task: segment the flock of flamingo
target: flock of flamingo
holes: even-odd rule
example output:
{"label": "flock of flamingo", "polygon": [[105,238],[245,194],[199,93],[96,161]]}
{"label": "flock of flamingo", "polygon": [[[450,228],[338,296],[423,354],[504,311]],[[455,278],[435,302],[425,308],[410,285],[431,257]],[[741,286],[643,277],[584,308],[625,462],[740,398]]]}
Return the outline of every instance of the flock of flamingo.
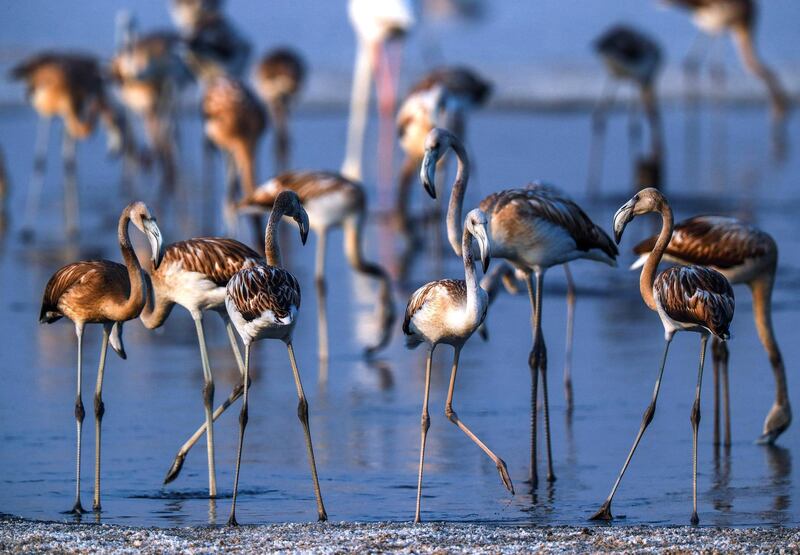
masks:
{"label": "flock of flamingo", "polygon": [[[229,235],[235,233],[240,215],[250,221],[259,239],[256,249],[226,236],[195,238],[164,245],[155,217],[143,202],[131,202],[119,215],[118,238],[124,264],[106,260],[80,261],[57,270],[45,287],[39,320],[48,324],[65,317],[74,323],[78,349],[75,415],[77,442],[74,513],[85,512],[81,501],[82,389],[82,343],[86,324],[103,324],[103,338],[94,399],[95,431],[94,511],[100,511],[102,390],[108,344],[124,359],[123,324],[138,317],[149,330],[162,326],[176,304],[186,308],[194,319],[202,363],[204,424],[180,449],[165,481],[177,478],[188,450],[205,434],[207,447],[209,496],[216,497],[214,420],[241,396],[237,457],[229,524],[236,525],[236,499],[248,411],[249,369],[252,345],[263,338],[284,341],[292,367],[320,521],[327,518],[318,481],[308,417],[309,411],[291,341],[301,304],[299,281],[282,264],[277,227],[284,216],[297,224],[303,245],[311,229],[317,236],[315,279],[324,289],[327,234],[331,228],[344,227],[346,255],[354,270],[376,280],[379,287],[378,314],[381,336],[368,354],[387,346],[395,320],[392,278],[383,267],[364,258],[363,235],[368,209],[361,168],[371,86],[376,82],[381,125],[392,131],[402,41],[416,21],[409,0],[349,0],[349,13],[358,41],[346,155],[341,171],[290,171],[289,115],[308,71],[302,57],[287,47],[267,53],[254,68],[255,93],[244,81],[251,49],[225,16],[221,0],[169,0],[178,31],[138,34],[131,17],[119,18],[119,45],[108,70],[89,55],[53,51],[38,54],[14,67],[11,75],[27,84],[29,101],[41,117],[23,229],[30,239],[43,181],[50,120],[55,116],[64,120],[63,150],[66,234],[79,231],[75,144],[92,133],[99,119],[109,132],[109,147],[122,154],[128,176],[144,163],[158,167],[163,195],[173,192],[179,172],[175,149],[177,93],[194,81],[201,87],[207,164],[215,149],[225,154],[227,174],[222,212]],[[396,112],[396,126],[406,159],[400,172],[396,206],[398,226],[412,237],[418,217],[410,213],[408,200],[416,174],[432,199],[444,193],[436,175],[451,150],[458,164],[446,211],[447,240],[463,262],[464,279],[440,279],[421,286],[409,298],[401,328],[409,346],[427,345],[415,521],[420,522],[432,355],[439,344],[454,347],[445,414],[495,463],[504,487],[515,492],[505,463],[457,416],[453,400],[460,352],[473,333],[481,328],[501,282],[511,289],[516,278],[526,283],[531,307],[532,347],[528,361],[531,377],[530,488],[538,485],[537,431],[540,397],[543,409],[548,481],[555,480],[550,440],[547,353],[542,327],[542,299],[545,270],[563,265],[574,297],[568,263],[583,258],[615,267],[624,230],[635,217],[652,212],[661,216],[661,232],[637,245],[641,299],[662,319],[665,346],[651,401],[645,410],[638,434],[606,501],[592,519],[612,519],[611,503],[642,436],[654,416],[668,349],[676,331],[697,332],[701,338],[696,393],[690,416],[693,430],[693,523],[697,523],[697,440],[706,342],[711,336],[715,392],[714,443],[730,444],[727,339],[735,305],[732,283],[750,286],[757,331],[774,371],[776,398],[764,424],[762,441],[772,443],[792,422],[784,366],[772,326],[771,301],[779,248],[767,233],[736,219],[701,215],[675,224],[668,200],[658,189],[664,145],[655,86],[662,60],[659,45],[639,30],[618,26],[601,35],[595,46],[613,78],[631,81],[639,88],[651,135],[650,153],[637,160],[638,170],[651,179],[613,217],[613,238],[587,216],[578,204],[554,186],[538,183],[491,193],[463,215],[471,164],[464,143],[466,116],[490,97],[491,84],[465,66],[440,67],[418,81]],[[701,29],[713,35],[731,32],[745,64],[768,87],[776,123],[786,119],[789,103],[775,74],[758,59],[752,39],[757,11],[753,0],[669,0],[689,11]],[[215,387],[204,334],[203,315],[212,310],[223,319],[243,381],[215,410]],[[605,113],[613,95],[610,89],[594,114],[589,192],[599,183]],[[275,177],[257,186],[256,148],[270,121],[275,129]],[[140,264],[128,234],[131,222],[149,241],[151,260]],[[137,147],[128,114],[141,118],[150,149]],[[720,431],[720,376],[724,403],[724,433]],[[568,404],[572,397],[568,363],[564,373]],[[486,274],[491,259],[505,259]],[[696,56],[685,68],[696,73]],[[485,275],[481,280],[476,271],[476,257]],[[658,273],[661,260],[674,265]],[[260,218],[269,212],[266,232]]]}

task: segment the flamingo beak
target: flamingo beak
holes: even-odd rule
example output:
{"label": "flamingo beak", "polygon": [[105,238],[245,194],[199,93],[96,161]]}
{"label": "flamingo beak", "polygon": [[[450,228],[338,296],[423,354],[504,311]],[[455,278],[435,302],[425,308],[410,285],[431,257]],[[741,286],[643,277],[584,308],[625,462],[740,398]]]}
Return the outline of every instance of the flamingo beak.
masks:
{"label": "flamingo beak", "polygon": [[430,149],[426,149],[421,168],[420,177],[422,183],[427,193],[434,199],[436,199],[435,177],[436,171],[436,165],[440,157],[438,149],[432,148]]}
{"label": "flamingo beak", "polygon": [[613,219],[614,235],[615,242],[619,244],[621,240],[624,230],[627,225],[634,217],[635,200],[631,199],[616,212]]}
{"label": "flamingo beak", "polygon": [[299,227],[301,239],[302,244],[305,245],[306,243],[310,228],[308,216],[305,210],[302,210],[300,218],[297,222]]}
{"label": "flamingo beak", "polygon": [[158,268],[164,256],[164,251],[162,237],[160,230],[154,218],[143,220],[143,228],[151,248],[151,261],[154,269]]}
{"label": "flamingo beak", "polygon": [[479,247],[483,273],[486,273],[489,267],[491,260],[491,250],[485,226],[480,226],[475,229],[476,233],[475,234]]}

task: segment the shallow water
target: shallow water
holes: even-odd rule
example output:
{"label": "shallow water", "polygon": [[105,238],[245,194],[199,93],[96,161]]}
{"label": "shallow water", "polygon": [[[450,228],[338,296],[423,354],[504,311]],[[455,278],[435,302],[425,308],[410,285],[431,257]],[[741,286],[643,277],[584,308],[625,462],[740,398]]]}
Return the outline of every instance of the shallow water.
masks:
{"label": "shallow water", "polygon": [[[633,222],[624,240],[620,269],[580,261],[572,266],[579,289],[574,366],[575,410],[568,419],[561,384],[565,320],[563,273],[557,269],[547,274],[543,318],[548,343],[553,454],[557,481],[528,493],[529,397],[529,308],[525,296],[501,296],[489,314],[490,342],[473,338],[462,353],[454,405],[460,417],[506,461],[518,493],[505,492],[492,462],[443,416],[451,352],[444,346],[437,351],[431,389],[431,423],[426,460],[423,503],[424,519],[546,524],[583,524],[605,497],[629,447],[649,399],[662,348],[662,326],[639,298],[635,274],[627,271],[630,247],[651,229],[644,219]],[[52,272],[66,262],[87,257],[119,258],[114,231],[121,206],[118,165],[106,157],[99,136],[78,147],[83,231],[79,245],[67,246],[61,239],[59,164],[54,146],[36,243],[23,245],[17,237],[32,158],[35,119],[29,111],[6,111],[0,118],[0,136],[14,186],[10,206],[15,219],[0,245],[0,374],[0,511],[29,518],[69,520],[61,512],[73,505],[75,338],[68,321],[41,327],[37,322],[41,291]],[[424,349],[406,351],[397,324],[392,345],[369,364],[359,354],[373,336],[374,284],[353,275],[345,264],[336,232],[329,243],[328,313],[332,356],[326,370],[317,362],[317,299],[313,284],[313,236],[303,250],[293,229],[287,226],[288,264],[300,280],[304,296],[294,344],[309,401],[312,432],[325,503],[331,520],[410,520],[413,516],[419,442],[419,419],[424,371]],[[204,439],[191,451],[179,480],[165,487],[160,484],[179,446],[203,419],[201,365],[192,324],[187,312],[177,307],[163,329],[149,333],[136,320],[124,326],[128,361],[109,355],[104,392],[102,522],[163,526],[225,523],[233,479],[238,403],[216,425],[218,483],[223,497],[214,503],[203,497],[207,478]],[[774,300],[774,320],[789,375],[790,396],[799,398],[795,371],[800,355],[793,328],[800,323],[800,269],[793,255],[800,252],[798,177],[800,160],[795,144],[782,167],[770,164],[765,112],[755,109],[728,113],[722,160],[711,156],[720,136],[706,113],[701,121],[699,183],[686,180],[682,148],[684,113],[667,112],[669,191],[678,219],[700,212],[745,214],[776,237],[782,253]],[[773,383],[768,361],[755,335],[748,289],[739,287],[731,350],[733,446],[717,455],[712,446],[712,376],[710,359],[705,374],[699,460],[699,514],[706,525],[791,525],[800,522],[796,423],[770,448],[753,444],[772,401]],[[470,126],[471,150],[477,166],[466,204],[470,206],[493,189],[521,185],[534,178],[548,179],[575,195],[596,221],[609,230],[612,213],[629,195],[628,150],[622,118],[611,121],[603,199],[588,203],[583,195],[589,124],[587,113],[487,113],[476,114]],[[314,520],[316,515],[290,367],[283,345],[261,343],[254,348],[251,406],[242,466],[239,518],[242,523]],[[656,416],[618,492],[614,508],[622,523],[687,524],[691,509],[691,431],[689,416],[696,377],[698,337],[684,333],[673,343]],[[337,168],[345,115],[301,115],[295,125],[298,167]],[[200,223],[198,122],[188,115],[182,123],[188,218],[166,210],[157,214],[167,242],[198,233]],[[100,332],[90,326],[85,341],[83,494],[85,507],[91,503],[94,434],[92,400]],[[235,384],[238,373],[218,318],[206,318],[218,403]],[[457,258],[432,256],[430,247],[415,261],[407,287],[396,289],[396,306],[401,312],[410,288],[433,278],[461,275]],[[372,218],[366,251],[395,270],[403,242],[381,218]],[[139,196],[152,199],[152,179],[142,178]],[[716,188],[718,168],[725,167],[724,188]],[[266,145],[262,145],[262,176],[268,172]],[[800,125],[795,117],[790,132],[800,138]],[[375,174],[374,162],[367,167],[368,182]]]}

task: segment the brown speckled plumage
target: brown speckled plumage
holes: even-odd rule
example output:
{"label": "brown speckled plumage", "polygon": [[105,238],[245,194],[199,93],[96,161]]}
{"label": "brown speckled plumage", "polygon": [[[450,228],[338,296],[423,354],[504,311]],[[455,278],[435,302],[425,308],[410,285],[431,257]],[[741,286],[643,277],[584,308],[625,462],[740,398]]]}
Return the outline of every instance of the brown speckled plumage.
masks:
{"label": "brown speckled plumage", "polygon": [[285,48],[278,48],[267,53],[260,61],[256,69],[256,79],[258,88],[265,100],[283,97],[290,97],[296,94],[304,83],[306,71],[305,64],[301,57],[292,50]]}
{"label": "brown speckled plumage", "polygon": [[428,90],[437,85],[441,86],[450,94],[463,97],[476,105],[482,105],[487,101],[492,91],[491,84],[469,68],[458,66],[436,68],[427,74],[410,89],[408,96],[417,92]]}
{"label": "brown speckled plumage", "polygon": [[170,244],[165,249],[164,257],[160,266],[156,272],[169,272],[173,267],[178,266],[185,271],[201,273],[214,283],[220,286],[226,285],[233,275],[240,270],[264,259],[257,252],[240,242],[232,239],[224,238],[209,237],[205,238],[195,238]]}
{"label": "brown speckled plumage", "polygon": [[710,332],[722,339],[729,338],[729,326],[733,317],[735,305],[734,294],[730,284],[723,275],[713,269],[697,266],[677,266],[665,270],[656,277],[653,287],[659,303],[669,317],[678,322],[707,328]]}
{"label": "brown speckled plumage", "polygon": [[299,309],[301,298],[299,284],[292,274],[281,268],[263,265],[259,265],[236,274],[228,283],[227,290],[227,295],[237,310],[241,314],[245,321],[252,321],[262,316],[265,311],[272,311],[277,318],[285,318],[290,314],[292,309]]}
{"label": "brown speckled plumage", "polygon": [[[682,221],[676,225],[665,255],[686,263],[727,269],[744,264],[749,259],[777,260],[777,246],[770,235],[737,219],[717,216],[698,216]],[[639,255],[649,253],[655,245],[656,235],[641,242],[634,247],[634,252]]]}

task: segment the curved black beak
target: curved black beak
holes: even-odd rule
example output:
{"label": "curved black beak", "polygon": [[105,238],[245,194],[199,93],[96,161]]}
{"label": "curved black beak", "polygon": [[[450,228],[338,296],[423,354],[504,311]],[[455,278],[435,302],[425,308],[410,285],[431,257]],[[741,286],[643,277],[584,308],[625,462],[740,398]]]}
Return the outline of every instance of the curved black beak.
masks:
{"label": "curved black beak", "polygon": [[162,261],[164,253],[162,236],[159,228],[156,222],[155,218],[143,220],[143,227],[147,238],[151,248],[151,260],[153,265],[153,269],[157,269]]}
{"label": "curved black beak", "polygon": [[614,216],[613,222],[614,232],[614,238],[616,243],[619,244],[626,225],[634,218],[634,211],[635,202],[633,198],[624,205],[618,209]]}
{"label": "curved black beak", "polygon": [[300,218],[297,223],[299,227],[302,245],[306,245],[307,239],[309,232],[309,221],[307,213],[303,210],[301,214]]}
{"label": "curved black beak", "polygon": [[439,155],[438,149],[426,149],[421,167],[420,176],[421,181],[427,193],[434,199],[436,199],[435,177],[436,171],[436,165],[440,156]]}

